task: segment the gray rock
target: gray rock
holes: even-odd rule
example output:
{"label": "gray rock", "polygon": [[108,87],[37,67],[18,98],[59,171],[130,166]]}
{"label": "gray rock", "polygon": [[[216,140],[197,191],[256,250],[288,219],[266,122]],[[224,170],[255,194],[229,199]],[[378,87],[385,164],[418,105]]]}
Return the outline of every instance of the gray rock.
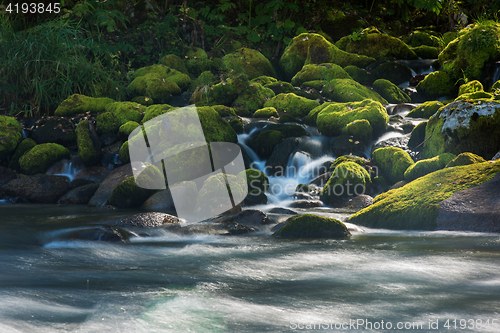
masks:
{"label": "gray rock", "polygon": [[162,190],[156,193],[147,199],[143,204],[141,208],[148,210],[152,210],[164,212],[166,213],[177,214],[175,206],[170,189],[165,189],[167,190]]}
{"label": "gray rock", "polygon": [[292,210],[285,208],[279,207],[275,207],[270,210],[269,213],[278,214],[296,215],[298,214],[298,213]]}
{"label": "gray rock", "polygon": [[461,230],[481,232],[500,232],[500,174],[498,174],[488,181],[480,185],[456,192],[450,197],[439,204],[438,216],[436,221],[437,225],[436,230]]}
{"label": "gray rock", "polygon": [[33,176],[26,176],[15,179],[2,186],[1,190],[4,195],[12,197],[20,197],[35,203],[56,203],[62,196],[68,192],[71,188],[68,178],[64,176],[47,175],[43,174],[38,174]]}
{"label": "gray rock", "polygon": [[141,227],[145,227],[149,228],[162,226],[167,225],[176,225],[180,224],[183,220],[175,216],[163,213],[155,212],[149,212],[147,213],[140,213],[132,216],[128,216],[120,219],[113,223],[117,226],[126,226]]}
{"label": "gray rock", "polygon": [[343,207],[345,208],[360,209],[365,208],[369,206],[373,203],[373,199],[370,195],[362,194],[348,200],[347,204]]}
{"label": "gray rock", "polygon": [[264,212],[257,210],[251,209],[247,209],[249,210],[244,210],[237,214],[221,221],[221,223],[236,223],[245,225],[250,226],[256,226],[265,225],[270,223],[268,216]]}
{"label": "gray rock", "polygon": [[89,206],[100,207],[106,204],[107,201],[111,198],[111,194],[114,188],[127,178],[133,176],[133,173],[131,168],[131,164],[127,164],[112,171],[108,176],[101,184],[96,192],[89,202]]}
{"label": "gray rock", "polygon": [[74,188],[64,195],[59,199],[58,204],[87,204],[96,192],[100,185],[99,183],[92,183],[80,187]]}
{"label": "gray rock", "polygon": [[306,208],[321,207],[323,206],[323,202],[319,200],[296,200],[298,201],[293,201],[290,205],[290,207],[295,208]]}
{"label": "gray rock", "polygon": [[412,152],[408,147],[409,136],[404,136],[400,137],[397,137],[388,139],[377,143],[373,146],[372,151],[372,152],[377,149],[379,148],[390,147],[395,147],[403,149],[411,155]]}

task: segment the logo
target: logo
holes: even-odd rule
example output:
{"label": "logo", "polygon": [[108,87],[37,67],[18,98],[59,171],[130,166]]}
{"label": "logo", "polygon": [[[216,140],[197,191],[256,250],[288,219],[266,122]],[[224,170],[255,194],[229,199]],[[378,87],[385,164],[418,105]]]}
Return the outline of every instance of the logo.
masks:
{"label": "logo", "polygon": [[206,142],[202,124],[195,106],[191,105],[167,112],[144,123],[142,127],[136,128],[129,136],[129,151],[134,177],[137,185],[143,188],[160,190],[168,188],[171,193],[178,216],[192,222],[196,222],[213,217],[233,208],[243,201],[248,192],[248,187],[246,177],[237,176],[245,169],[242,154],[240,148],[237,144],[225,142]]}

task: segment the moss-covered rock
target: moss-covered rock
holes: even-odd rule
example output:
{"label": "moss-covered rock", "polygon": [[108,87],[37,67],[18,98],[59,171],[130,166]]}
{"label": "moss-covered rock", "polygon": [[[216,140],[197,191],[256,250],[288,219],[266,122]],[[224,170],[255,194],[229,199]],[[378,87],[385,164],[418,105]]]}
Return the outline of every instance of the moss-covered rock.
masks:
{"label": "moss-covered rock", "polygon": [[19,160],[23,155],[34,147],[36,146],[36,142],[29,138],[23,139],[16,149],[14,154],[9,162],[8,167],[11,169],[15,170],[19,170],[20,168],[19,164]]}
{"label": "moss-covered rock", "polygon": [[485,64],[500,59],[500,23],[492,21],[485,21],[478,24],[473,24],[465,28],[460,31],[457,38],[448,44],[444,50],[439,55],[439,61],[442,67],[441,69],[449,74],[451,79],[455,81],[463,77],[465,71],[468,80],[480,79]]}
{"label": "moss-covered rock", "polygon": [[444,102],[434,101],[427,101],[412,110],[408,113],[406,117],[420,118],[424,118],[428,119],[438,111],[438,109],[444,106]]}
{"label": "moss-covered rock", "polygon": [[437,59],[439,54],[439,49],[436,47],[424,45],[420,46],[411,48],[411,50],[415,52],[418,57],[424,59]]}
{"label": "moss-covered rock", "polygon": [[229,124],[237,134],[242,134],[244,131],[244,126],[243,121],[239,118],[234,118],[229,121]]}
{"label": "moss-covered rock", "polygon": [[69,117],[74,116],[78,114],[83,114],[88,112],[93,113],[103,112],[106,105],[115,102],[113,99],[108,98],[104,97],[98,98],[89,97],[84,95],[77,94],[73,94],[61,103],[55,111],[54,114],[56,116],[62,116]]}
{"label": "moss-covered rock", "polygon": [[396,104],[403,103],[407,103],[411,102],[411,98],[394,84],[388,80],[382,79],[377,79],[373,84],[373,89],[378,93],[390,103],[394,103]]}
{"label": "moss-covered rock", "polygon": [[52,143],[45,143],[36,146],[31,149],[24,154],[19,160],[20,169],[23,173],[28,174],[45,173],[50,166],[61,159],[70,157],[70,153],[68,149],[58,144]]}
{"label": "moss-covered rock", "polygon": [[356,196],[361,194],[365,194],[367,186],[371,183],[370,175],[368,173],[364,168],[355,162],[347,161],[348,162],[341,163],[336,166],[331,176],[320,193],[320,198],[326,205],[334,205],[340,201],[343,198]]}
{"label": "moss-covered rock", "polygon": [[359,33],[363,36],[360,39],[356,40],[351,39],[346,45],[345,50],[348,52],[372,57],[378,60],[393,59],[401,59],[406,60],[417,59],[417,55],[402,41],[397,38],[384,34],[373,28],[368,28]]}
{"label": "moss-covered rock", "polygon": [[296,91],[294,87],[290,83],[282,81],[279,81],[275,82],[264,85],[264,87],[272,90],[275,94],[276,95],[283,93],[289,93],[294,92]]}
{"label": "moss-covered rock", "polygon": [[106,113],[99,114],[96,118],[96,127],[98,134],[112,135],[116,135],[118,130],[121,125],[121,124],[115,117],[113,113],[109,112],[104,112]]}
{"label": "moss-covered rock", "polygon": [[165,56],[160,59],[160,64],[176,70],[182,72],[180,73],[188,74],[188,71],[184,63],[180,57],[176,55],[172,54],[170,54]]}
{"label": "moss-covered rock", "polygon": [[195,77],[199,76],[202,72],[210,70],[211,64],[210,60],[207,54],[203,49],[195,47],[191,47],[186,53],[185,58],[185,65],[189,73]]}
{"label": "moss-covered rock", "polygon": [[253,118],[269,118],[273,116],[274,117],[278,118],[280,116],[274,107],[267,107],[258,110],[253,114]]}
{"label": "moss-covered rock", "polygon": [[457,155],[463,152],[469,152],[474,153],[488,159],[494,156],[500,149],[500,103],[495,101],[487,100],[466,101],[460,100],[451,103],[439,109],[439,111],[430,118],[426,127],[426,138],[431,138],[424,143],[423,158],[430,158],[441,154],[445,152],[450,152]]}
{"label": "moss-covered rock", "polygon": [[459,88],[458,96],[459,94],[459,96],[463,94],[484,91],[483,85],[477,80],[473,80],[461,85]]}
{"label": "moss-covered rock", "polygon": [[197,107],[197,111],[204,134],[207,142],[228,142],[237,143],[237,137],[236,133],[226,120],[225,121],[213,108],[205,106],[207,107]]}
{"label": "moss-covered rock", "polygon": [[224,64],[227,69],[237,72],[243,71],[245,73],[252,79],[263,76],[276,77],[277,75],[275,70],[268,59],[263,55],[259,51],[243,47],[232,53],[228,54],[222,58]]}
{"label": "moss-covered rock", "polygon": [[496,173],[500,172],[500,162],[493,163],[487,162],[439,170],[417,179],[400,188],[391,190],[376,197],[372,205],[358,212],[349,218],[349,222],[373,228],[401,229],[424,230],[435,230],[438,215],[439,203],[448,198],[455,192],[483,183],[492,178]]}
{"label": "moss-covered rock", "polygon": [[249,142],[249,146],[262,158],[269,158],[275,146],[281,142],[284,138],[284,135],[280,131],[274,130],[267,130],[269,131],[264,131],[257,135],[252,138]]}
{"label": "moss-covered rock", "polygon": [[493,99],[494,95],[483,91],[476,91],[478,92],[465,93],[459,96],[454,100],[456,101],[461,100],[465,100],[484,99]]}
{"label": "moss-covered rock", "polygon": [[480,156],[479,156],[475,154],[466,152],[467,153],[462,153],[452,160],[445,166],[446,168],[458,166],[467,165],[486,162],[486,160]]}
{"label": "moss-covered rock", "polygon": [[370,89],[351,79],[334,79],[327,82],[323,90],[323,95],[328,98],[339,103],[348,102],[362,101],[366,99],[371,99],[375,101],[379,102],[383,104],[388,104],[388,102],[376,92]]}
{"label": "moss-covered rock", "polygon": [[261,171],[253,169],[247,169],[237,175],[246,181],[248,185],[248,191],[259,190],[257,191],[265,192],[269,189],[269,180],[266,174]]}
{"label": "moss-covered rock", "polygon": [[97,165],[100,161],[102,157],[102,153],[99,140],[92,125],[90,124],[88,120],[84,119],[85,120],[80,121],[76,128],[77,143],[78,149],[78,153],[82,161],[86,166],[90,166]]}
{"label": "moss-covered rock", "polygon": [[442,169],[452,160],[456,157],[454,154],[449,153],[445,153],[435,157],[418,161],[414,164],[408,167],[404,174],[404,179],[407,181],[411,181],[435,171]]}
{"label": "moss-covered rock", "polygon": [[357,164],[361,166],[365,166],[369,164],[370,161],[368,159],[354,155],[344,155],[335,159],[333,163],[331,165],[329,169],[330,172],[334,172],[335,168],[339,165],[346,162],[352,162]]}
{"label": "moss-covered rock", "polygon": [[128,141],[125,141],[122,145],[119,150],[119,156],[121,161],[126,164],[130,162],[130,157],[128,145]]}
{"label": "moss-covered rock", "polygon": [[5,159],[8,155],[14,151],[19,143],[22,139],[22,127],[18,121],[15,118],[7,116],[0,116],[0,160]]}
{"label": "moss-covered rock", "polygon": [[310,214],[304,214],[302,215],[294,216],[286,220],[285,226],[284,225],[272,235],[279,238],[316,238],[339,239],[343,239],[349,237],[350,233],[345,225],[338,220],[321,216]]}
{"label": "moss-covered rock", "polygon": [[304,65],[302,69],[292,78],[291,83],[295,86],[299,86],[303,83],[309,81],[317,80],[321,80],[328,81],[332,79],[343,79],[345,78],[352,79],[348,73],[344,69],[338,65],[330,63],[324,64],[312,64]]}
{"label": "moss-covered rock", "polygon": [[417,30],[412,33],[407,40],[406,43],[411,46],[415,47],[422,46],[426,46],[437,47],[440,45],[439,40],[440,39],[424,31],[419,31]]}
{"label": "moss-covered rock", "polygon": [[404,83],[409,81],[413,76],[412,71],[409,67],[405,65],[395,61],[385,61],[387,62],[377,63],[368,67],[368,70],[372,73],[379,79],[385,79],[390,81],[396,85],[400,85]]}
{"label": "moss-covered rock", "polygon": [[333,63],[343,67],[350,65],[361,67],[365,67],[374,62],[375,62],[375,59],[369,56],[350,53],[340,49],[336,45],[332,44],[325,47],[325,45],[313,44],[308,50],[307,56],[305,64],[312,64]]}
{"label": "moss-covered rock", "polygon": [[105,109],[107,113],[108,112],[113,114],[116,123],[118,127],[124,124],[129,121],[141,122],[144,116],[144,112],[146,111],[146,107],[140,104],[132,102],[116,102],[107,105]]}
{"label": "moss-covered rock", "polygon": [[372,159],[375,164],[380,168],[380,170],[388,181],[393,184],[404,179],[404,173],[407,169],[409,167],[414,164],[414,162],[408,153],[403,150],[404,149],[393,147],[383,147],[375,150],[372,154]]}
{"label": "moss-covered rock", "polygon": [[145,96],[153,99],[159,103],[165,103],[169,101],[173,95],[179,95],[181,91],[180,87],[174,81],[166,81],[159,73],[149,73],[142,76],[136,77],[126,88],[127,93],[130,97]]}
{"label": "moss-covered rock", "polygon": [[273,91],[268,88],[264,88],[261,84],[257,83],[252,83],[249,87],[242,92],[234,102],[233,105],[240,107],[243,107],[252,112],[257,110],[263,107],[266,101],[276,96]]}
{"label": "moss-covered rock", "polygon": [[215,106],[210,106],[222,117],[233,117],[237,116],[236,111],[235,113],[235,108],[230,107],[223,105],[213,105]]}
{"label": "moss-covered rock", "polygon": [[197,106],[208,105],[222,105],[231,106],[238,96],[241,93],[248,88],[249,84],[248,77],[245,75],[240,75],[238,76],[229,78],[225,81],[222,81],[212,86],[204,86],[197,89],[193,94],[190,100],[191,104],[195,103]]}
{"label": "moss-covered rock", "polygon": [[304,117],[313,109],[318,106],[319,106],[319,102],[302,97],[298,96],[293,93],[289,93],[285,94],[280,94],[276,96],[265,102],[264,107],[273,107],[280,113],[286,112],[286,113],[295,117]]}
{"label": "moss-covered rock", "polygon": [[436,98],[446,96],[452,96],[455,92],[455,84],[446,72],[442,71],[436,71],[425,76],[423,80],[419,82],[417,86],[417,90],[421,93],[431,98]]}
{"label": "moss-covered rock", "polygon": [[130,121],[120,126],[118,133],[118,137],[119,136],[121,140],[126,141],[133,130],[140,126],[140,124],[136,122],[132,121]]}
{"label": "moss-covered rock", "polygon": [[196,205],[198,210],[204,214],[209,213],[213,214],[222,212],[233,208],[231,201],[228,201],[228,198],[220,195],[222,193],[229,193],[235,203],[238,203],[243,201],[247,194],[247,185],[245,180],[237,176],[219,173],[208,178],[204,183],[198,194]]}
{"label": "moss-covered rock", "polygon": [[360,120],[355,120],[347,124],[343,129],[342,134],[346,134],[353,137],[356,141],[357,140],[365,142],[369,142],[373,137],[373,130],[371,125],[369,121],[365,119],[358,119]]}
{"label": "moss-covered rock", "polygon": [[[415,149],[424,142],[425,138],[425,130],[427,123],[428,122],[422,122],[415,126],[410,134],[410,138],[408,142],[408,148],[413,149]],[[419,151],[423,148],[421,145]]]}
{"label": "moss-covered rock", "polygon": [[348,124],[354,121],[364,119],[370,123],[374,135],[380,134],[384,129],[389,120],[389,117],[385,108],[378,102],[371,100],[365,100],[360,102],[344,103],[332,103],[320,111],[317,116],[316,123],[319,131],[323,134],[329,136],[335,136],[340,135]]}
{"label": "moss-covered rock", "polygon": [[254,78],[249,82],[254,83],[258,83],[264,86],[268,84],[277,83],[278,81],[276,78],[263,75],[265,76],[260,76],[256,78]]}
{"label": "moss-covered rock", "polygon": [[170,105],[166,104],[157,104],[149,106],[148,106],[145,111],[144,117],[142,119],[142,123],[144,123],[156,117],[175,109],[175,108]]}
{"label": "moss-covered rock", "polygon": [[367,85],[371,86],[376,79],[375,75],[372,73],[367,71],[367,70],[351,65],[344,67],[345,72],[347,72],[352,79],[358,82],[363,85]]}
{"label": "moss-covered rock", "polygon": [[154,104],[154,100],[152,98],[144,96],[139,96],[132,98],[131,101],[142,105],[146,106],[146,107]]}
{"label": "moss-covered rock", "polygon": [[190,90],[194,91],[198,88],[208,87],[219,82],[219,81],[215,75],[214,75],[209,71],[204,71],[193,81],[192,81]]}

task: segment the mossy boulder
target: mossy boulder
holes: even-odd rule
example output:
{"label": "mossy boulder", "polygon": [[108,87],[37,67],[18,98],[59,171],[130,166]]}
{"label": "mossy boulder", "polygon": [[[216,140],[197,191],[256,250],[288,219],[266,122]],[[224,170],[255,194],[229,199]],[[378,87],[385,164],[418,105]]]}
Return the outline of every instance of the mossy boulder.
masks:
{"label": "mossy boulder", "polygon": [[318,106],[319,106],[319,102],[302,97],[297,95],[293,93],[289,93],[285,94],[280,94],[272,98],[265,102],[264,107],[273,107],[280,113],[286,112],[288,114],[295,117],[304,117],[313,109]]}
{"label": "mossy boulder", "polygon": [[369,121],[365,119],[359,119],[351,122],[346,125],[343,130],[341,134],[346,134],[353,137],[355,141],[356,140],[365,142],[369,142],[373,137],[373,130],[371,125]]}
{"label": "mossy boulder", "polygon": [[36,146],[31,149],[24,154],[19,160],[19,164],[20,168],[23,173],[28,174],[45,173],[50,166],[56,162],[64,158],[69,159],[70,153],[68,149],[58,144],[52,143],[45,143]]}
{"label": "mossy boulder", "polygon": [[196,90],[197,88],[208,87],[219,82],[219,79],[209,71],[204,71],[194,80],[192,81],[190,90]]}
{"label": "mossy boulder", "polygon": [[213,105],[215,106],[210,106],[222,117],[233,117],[237,116],[237,115],[234,108],[223,105]]}
{"label": "mossy boulder", "polygon": [[357,40],[352,39],[346,44],[345,49],[348,52],[367,56],[375,58],[376,60],[395,59],[399,59],[408,60],[417,59],[417,55],[402,41],[397,38],[382,33],[376,29],[372,28],[366,28],[361,33],[361,38]]}
{"label": "mossy boulder", "polygon": [[96,113],[103,112],[106,105],[115,102],[113,99],[108,98],[104,97],[96,98],[90,97],[83,95],[77,94],[73,94],[61,103],[55,111],[54,114],[56,116],[60,116],[69,117],[74,116],[78,114],[83,114],[88,112],[92,113]]}
{"label": "mossy boulder", "polygon": [[126,141],[133,130],[140,126],[140,124],[136,122],[132,121],[130,121],[120,126],[118,133],[118,137],[119,136],[121,140]]}
{"label": "mossy boulder", "polygon": [[351,235],[346,226],[341,221],[331,218],[310,214],[299,215],[294,216],[286,220],[285,225],[283,226],[273,234],[274,237],[283,238],[315,238],[338,239],[343,239],[348,237]]}
{"label": "mossy boulder", "polygon": [[82,161],[86,166],[90,166],[97,165],[100,161],[102,157],[102,152],[100,142],[98,137],[92,124],[90,124],[88,120],[84,119],[77,124],[76,130],[78,153]]}
{"label": "mossy boulder", "polygon": [[158,73],[161,78],[165,78],[168,77],[171,70],[169,67],[161,65],[162,64],[156,64],[148,66],[142,67],[134,71],[129,72],[128,77],[133,80],[134,79],[141,76],[145,76],[147,74],[156,73],[157,75]]}
{"label": "mossy boulder", "polygon": [[225,174],[219,173],[208,178],[204,183],[198,194],[196,205],[198,211],[204,214],[210,214],[219,213],[233,208],[231,201],[227,197],[221,196],[221,193],[229,193],[229,195],[233,200],[235,204],[243,201],[247,194],[247,185],[245,180],[235,175]]}
{"label": "mossy boulder", "polygon": [[425,76],[423,80],[419,82],[416,88],[421,93],[431,98],[436,98],[446,96],[452,96],[455,92],[455,84],[447,73],[443,71],[436,71]]}
{"label": "mossy boulder", "polygon": [[344,103],[334,103],[330,104],[319,112],[317,116],[316,122],[318,129],[323,135],[332,136],[341,135],[347,125],[353,121],[365,119],[369,122],[374,135],[380,134],[384,129],[389,120],[389,117],[385,108],[378,102],[368,99],[360,102]]}
{"label": "mossy boulder", "polygon": [[480,156],[479,156],[475,154],[466,152],[467,153],[462,153],[460,154],[452,160],[445,166],[446,168],[458,166],[467,165],[486,162],[486,160]]}
{"label": "mossy boulder", "polygon": [[259,51],[243,47],[230,54],[225,55],[222,59],[225,66],[228,70],[232,70],[236,72],[244,71],[251,79],[263,76],[274,77],[278,77],[275,70],[268,59],[263,55]]}
{"label": "mossy boulder", "polygon": [[388,80],[382,79],[377,79],[373,84],[373,89],[378,93],[390,103],[398,104],[401,103],[407,103],[411,102],[411,98],[394,84]]}
{"label": "mossy boulder", "polygon": [[435,171],[442,169],[451,161],[456,157],[454,154],[449,153],[445,153],[435,157],[418,161],[414,164],[408,167],[404,174],[404,179],[407,181],[411,181]]}
{"label": "mossy boulder", "polygon": [[170,81],[166,81],[159,73],[149,73],[142,76],[137,77],[127,86],[126,91],[129,97],[144,96],[151,98],[158,103],[165,103],[169,101],[173,95],[181,95],[181,90],[177,83]]}
{"label": "mossy boulder", "polygon": [[238,96],[240,94],[249,87],[248,77],[245,75],[241,75],[229,78],[225,81],[222,81],[214,85],[199,87],[193,94],[190,100],[191,105],[194,103],[199,106],[206,105],[222,105],[231,106]]}
{"label": "mossy boulder", "polygon": [[375,101],[379,102],[383,104],[388,104],[387,100],[386,100],[376,92],[370,89],[351,79],[334,79],[327,82],[323,89],[323,95],[328,98],[336,102],[342,103],[349,102],[362,101],[366,99],[371,99]]}
{"label": "mossy boulder", "polygon": [[342,198],[357,196],[365,193],[371,182],[370,176],[364,168],[355,162],[347,161],[348,162],[341,163],[336,166],[331,176],[320,193],[320,198],[326,205],[336,205]]}
{"label": "mossy boulder", "polygon": [[260,133],[252,138],[249,142],[249,146],[262,158],[269,158],[275,146],[281,142],[285,137],[280,131],[274,130],[268,130]]}
{"label": "mossy boulder", "polygon": [[308,125],[315,126],[316,124],[318,114],[324,109],[328,106],[332,104],[337,104],[333,102],[326,102],[316,107],[309,112],[307,116],[303,119],[304,123]]}
{"label": "mossy boulder", "polygon": [[274,117],[278,118],[280,116],[274,107],[266,107],[268,108],[263,108],[258,110],[253,114],[253,118],[267,118]]}
{"label": "mossy boulder", "polygon": [[10,153],[14,152],[17,146],[22,139],[22,126],[15,118],[7,116],[0,116],[0,160],[5,159]]}
{"label": "mossy boulder", "polygon": [[308,50],[306,59],[305,64],[312,64],[333,63],[343,67],[350,65],[361,67],[365,67],[374,62],[375,62],[375,59],[369,56],[356,54],[347,52],[339,48],[333,44],[325,46],[326,45],[313,44]]}
{"label": "mossy boulder", "polygon": [[409,45],[414,47],[423,46],[427,46],[438,47],[440,44],[439,40],[440,39],[435,36],[424,31],[419,31],[417,30],[412,33],[409,37],[406,42]]}
{"label": "mossy boulder", "polygon": [[156,104],[147,107],[144,112],[145,112],[144,116],[142,119],[142,123],[144,123],[156,117],[175,109],[175,108],[168,104]]}
{"label": "mossy boulder", "polygon": [[418,57],[424,59],[437,59],[439,54],[439,49],[436,47],[424,45],[420,46],[411,48],[411,50],[415,52]]}
{"label": "mossy boulder", "polygon": [[248,88],[243,91],[233,103],[234,106],[243,107],[252,112],[257,110],[263,107],[266,101],[276,96],[273,91],[268,88],[264,88],[261,84],[257,83],[251,83]]}
{"label": "mossy boulder", "polygon": [[420,146],[424,141],[425,139],[425,131],[427,123],[428,122],[422,122],[420,123],[414,127],[410,135],[410,138],[408,142],[408,148],[412,149],[412,150],[417,148],[418,146],[420,151],[424,147]]}
{"label": "mossy boulder", "polygon": [[115,117],[113,113],[109,112],[104,112],[106,113],[99,114],[96,118],[96,128],[98,133],[110,136],[112,136],[116,135],[119,128],[122,124]]}
{"label": "mossy boulder", "polygon": [[276,81],[278,82],[269,83],[264,85],[264,87],[272,90],[275,94],[276,95],[283,93],[289,93],[294,92],[296,91],[292,84],[282,81]]}
{"label": "mossy boulder", "polygon": [[130,161],[130,155],[128,145],[128,141],[125,141],[122,145],[119,150],[119,154],[120,160],[124,163],[129,163]]}
{"label": "mossy boulder", "polygon": [[340,66],[335,64],[329,63],[324,64],[312,64],[304,65],[302,69],[292,78],[291,83],[295,86],[299,86],[303,83],[309,81],[317,80],[321,80],[328,81],[332,79],[342,79],[347,78],[351,79],[350,75]]}
{"label": "mossy boulder", "polygon": [[266,76],[265,75],[254,78],[249,82],[254,83],[258,83],[264,86],[268,84],[276,83],[279,81],[275,78],[270,76]]}
{"label": "mossy boulder", "polygon": [[172,54],[170,54],[161,58],[159,62],[160,64],[176,70],[182,73],[187,74],[188,74],[188,71],[184,63],[180,57],[176,55]]}
{"label": "mossy boulder", "polygon": [[253,169],[247,169],[238,174],[238,177],[240,177],[246,181],[248,185],[248,191],[259,190],[257,191],[265,192],[269,189],[269,180],[266,174],[261,171]]}
{"label": "mossy boulder", "polygon": [[132,98],[131,101],[142,105],[146,106],[146,107],[154,104],[154,100],[152,98],[144,96],[139,96]]}
{"label": "mossy boulder", "polygon": [[441,154],[445,152],[450,152],[457,155],[463,152],[470,152],[481,156],[487,159],[492,158],[500,149],[500,103],[495,101],[487,100],[466,101],[460,100],[451,103],[439,109],[439,111],[430,118],[427,124],[425,138],[431,138],[424,143],[423,158],[430,158]]}
{"label": "mossy boulder", "polygon": [[365,166],[369,164],[370,162],[368,159],[354,155],[342,155],[344,156],[340,156],[334,160],[334,161],[330,166],[328,171],[333,172],[337,166],[343,163],[348,162],[353,162],[361,166]]}
{"label": "mossy boulder", "polygon": [[141,122],[144,116],[144,112],[146,111],[146,107],[140,104],[132,102],[116,102],[107,105],[105,109],[109,113],[113,114],[115,121],[118,127],[124,124],[129,121]]}
{"label": "mossy boulder", "polygon": [[376,76],[372,73],[367,71],[367,70],[351,65],[344,67],[345,72],[348,73],[351,78],[356,81],[363,85],[367,85],[371,86],[376,79]]}
{"label": "mossy boulder", "polygon": [[234,130],[237,134],[242,134],[244,131],[244,126],[243,121],[239,118],[234,118],[229,121],[229,124]]}
{"label": "mossy boulder", "polygon": [[500,23],[492,21],[483,21],[483,22],[470,25],[460,31],[457,38],[448,44],[444,50],[439,55],[439,61],[442,67],[441,69],[449,74],[451,79],[455,81],[463,77],[465,71],[469,80],[473,80],[480,79],[485,65],[487,63],[496,61],[500,59]]}
{"label": "mossy boulder", "polygon": [[474,81],[471,81],[461,85],[459,88],[458,96],[468,93],[471,93],[484,91],[484,89],[482,83],[477,80],[472,80]]}
{"label": "mossy boulder", "polygon": [[485,99],[493,99],[494,95],[483,91],[476,91],[478,92],[465,93],[459,96],[455,99],[455,101],[462,100],[466,100]]}
{"label": "mossy boulder", "polygon": [[237,137],[236,133],[227,121],[226,121],[211,107],[206,106],[204,107],[197,107],[197,111],[204,134],[207,142],[228,142],[237,143]]}
{"label": "mossy boulder", "polygon": [[372,154],[372,159],[375,164],[380,168],[380,170],[388,181],[393,184],[404,179],[404,173],[414,162],[408,153],[403,150],[404,149],[393,147],[385,147],[374,150]]}
{"label": "mossy boulder", "polygon": [[385,79],[390,81],[396,85],[400,85],[406,82],[409,82],[413,75],[411,69],[407,66],[398,62],[392,61],[386,61],[381,63],[377,63],[372,66],[367,67],[369,68],[367,69],[379,79]]}
{"label": "mossy boulder", "polygon": [[435,230],[437,226],[436,222],[440,202],[450,197],[454,192],[463,190],[483,183],[487,181],[500,171],[500,162],[496,161],[442,169],[417,179],[397,189],[391,190],[376,197],[372,205],[356,213],[349,218],[349,222],[373,228],[424,230]]}
{"label": "mossy boulder", "polygon": [[409,112],[406,117],[419,118],[424,118],[428,119],[429,118],[436,113],[439,109],[440,108],[444,106],[444,102],[434,101],[428,101],[423,103]]}
{"label": "mossy boulder", "polygon": [[16,149],[14,154],[9,162],[8,167],[11,169],[15,170],[19,170],[20,168],[19,164],[19,160],[23,155],[34,147],[36,146],[36,142],[29,138],[23,139]]}
{"label": "mossy boulder", "polygon": [[185,57],[185,65],[189,73],[195,77],[199,76],[202,72],[210,70],[211,62],[207,54],[202,48],[192,47],[186,52]]}

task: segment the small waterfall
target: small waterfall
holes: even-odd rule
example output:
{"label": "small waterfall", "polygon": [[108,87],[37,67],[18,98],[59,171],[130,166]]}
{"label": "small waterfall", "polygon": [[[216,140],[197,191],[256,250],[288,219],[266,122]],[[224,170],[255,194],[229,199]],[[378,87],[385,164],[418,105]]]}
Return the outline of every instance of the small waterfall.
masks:
{"label": "small waterfall", "polygon": [[373,146],[380,142],[393,138],[406,136],[405,135],[399,132],[392,131],[383,134],[378,138],[377,139],[370,142],[370,143],[366,145],[366,148],[364,152],[366,158],[371,158],[371,153]]}
{"label": "small waterfall", "polygon": [[252,161],[252,163],[251,167],[260,171],[265,171],[265,161],[260,159],[258,155],[246,144],[246,140],[259,128],[255,127],[249,134],[240,134],[237,136],[238,142],[239,145]]}
{"label": "small waterfall", "polygon": [[83,169],[83,166],[78,165],[72,161],[66,160],[64,160],[59,163],[56,164],[49,169],[46,174],[53,175],[57,175],[64,176],[68,177],[70,181],[73,181],[77,173]]}

